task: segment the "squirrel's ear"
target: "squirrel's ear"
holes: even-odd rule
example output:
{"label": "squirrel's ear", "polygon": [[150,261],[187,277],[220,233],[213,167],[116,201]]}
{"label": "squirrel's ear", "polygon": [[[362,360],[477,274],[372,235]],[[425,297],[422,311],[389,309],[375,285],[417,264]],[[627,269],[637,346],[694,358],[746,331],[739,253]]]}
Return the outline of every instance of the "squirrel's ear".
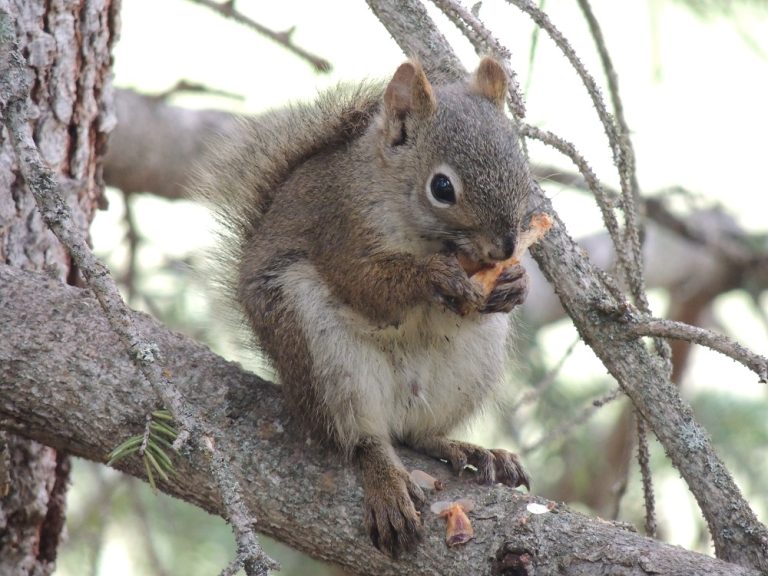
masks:
{"label": "squirrel's ear", "polygon": [[471,85],[474,91],[487,98],[503,111],[508,85],[508,78],[505,72],[499,63],[491,57],[484,57],[478,67],[474,74]]}
{"label": "squirrel's ear", "polygon": [[413,114],[428,116],[432,114],[436,107],[436,102],[432,88],[420,64],[415,61],[409,61],[400,65],[386,88],[384,95],[384,106],[388,130],[394,143],[402,143],[405,137],[402,124],[406,116]]}

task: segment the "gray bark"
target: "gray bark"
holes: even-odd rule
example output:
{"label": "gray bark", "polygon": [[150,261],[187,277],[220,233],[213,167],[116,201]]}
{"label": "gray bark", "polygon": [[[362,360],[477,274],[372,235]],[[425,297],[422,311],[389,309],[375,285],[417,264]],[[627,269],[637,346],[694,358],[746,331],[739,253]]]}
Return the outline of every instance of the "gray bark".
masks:
{"label": "gray bark", "polygon": [[[561,505],[501,487],[481,487],[468,478],[457,479],[444,465],[407,451],[401,453],[407,467],[425,470],[447,483],[446,491],[431,494],[430,501],[470,498],[478,504],[471,516],[477,538],[462,548],[449,549],[444,545],[445,523],[427,510],[423,511],[427,538],[415,556],[392,561],[371,547],[362,525],[361,490],[353,468],[302,437],[296,437],[282,407],[278,388],[218,357],[198,343],[170,331],[146,316],[135,312],[133,319],[144,333],[151,334],[163,352],[165,364],[188,402],[205,412],[219,450],[227,456],[244,490],[245,503],[257,514],[259,530],[313,556],[342,565],[355,574],[408,575],[527,574],[601,574],[752,575],[756,572],[643,537],[619,524],[586,517]],[[128,435],[142,433],[146,413],[157,407],[156,395],[138,374],[127,353],[106,322],[94,297],[86,290],[69,287],[47,277],[0,266],[0,323],[9,337],[0,340],[0,426],[91,460],[103,462],[108,452]],[[196,452],[176,459],[179,474],[171,484],[161,484],[161,490],[220,515],[223,509],[203,456]],[[131,474],[144,477],[139,459],[128,459],[117,466]],[[549,513],[531,514],[525,507],[533,501],[550,507]]]}

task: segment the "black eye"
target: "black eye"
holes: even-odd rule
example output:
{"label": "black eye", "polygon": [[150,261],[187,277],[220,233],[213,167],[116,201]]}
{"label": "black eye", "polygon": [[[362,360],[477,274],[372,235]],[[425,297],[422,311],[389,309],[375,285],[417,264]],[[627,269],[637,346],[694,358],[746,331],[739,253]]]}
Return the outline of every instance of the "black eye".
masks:
{"label": "black eye", "polygon": [[430,185],[430,190],[433,197],[439,202],[445,204],[456,204],[456,196],[453,184],[449,177],[441,173],[437,173],[432,178]]}

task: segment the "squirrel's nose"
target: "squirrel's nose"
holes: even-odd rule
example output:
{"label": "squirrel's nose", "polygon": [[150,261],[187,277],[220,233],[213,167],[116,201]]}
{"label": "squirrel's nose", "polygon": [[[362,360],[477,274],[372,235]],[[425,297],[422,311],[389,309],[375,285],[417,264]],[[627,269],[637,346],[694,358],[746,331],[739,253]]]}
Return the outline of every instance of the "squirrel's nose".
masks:
{"label": "squirrel's nose", "polygon": [[504,260],[509,259],[513,254],[515,250],[516,244],[516,234],[513,233],[508,235],[504,238]]}
{"label": "squirrel's nose", "polygon": [[516,244],[516,234],[510,234],[496,241],[487,251],[487,259],[497,261],[505,260],[511,257],[514,252]]}

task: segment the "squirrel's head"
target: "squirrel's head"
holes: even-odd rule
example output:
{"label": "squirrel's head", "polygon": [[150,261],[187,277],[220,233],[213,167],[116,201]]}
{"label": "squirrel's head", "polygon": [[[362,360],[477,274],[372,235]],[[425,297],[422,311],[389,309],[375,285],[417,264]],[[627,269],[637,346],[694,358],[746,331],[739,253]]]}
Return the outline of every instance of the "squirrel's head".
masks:
{"label": "squirrel's head", "polygon": [[531,182],[528,167],[520,148],[519,139],[511,121],[503,114],[508,82],[506,74],[497,61],[484,57],[469,82],[431,85],[418,62],[406,62],[399,67],[385,90],[380,128],[382,158],[386,166],[398,172],[398,189],[391,192],[406,194],[405,211],[423,240],[450,249],[462,250],[472,260],[483,263],[508,258],[513,252],[527,206]]}

